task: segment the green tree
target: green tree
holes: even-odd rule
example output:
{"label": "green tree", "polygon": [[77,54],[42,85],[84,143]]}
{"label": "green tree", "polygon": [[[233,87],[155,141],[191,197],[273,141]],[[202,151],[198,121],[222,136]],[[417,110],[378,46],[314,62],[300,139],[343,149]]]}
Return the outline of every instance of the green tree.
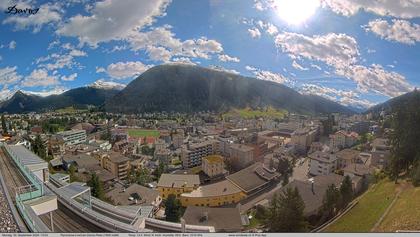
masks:
{"label": "green tree", "polygon": [[388,172],[390,177],[394,179],[396,183],[400,174],[400,173],[409,171],[420,159],[420,147],[418,144],[418,139],[420,136],[420,92],[414,91],[407,100],[403,102],[398,106],[394,106],[392,113],[391,124],[392,132],[390,137],[391,153],[391,160]]}
{"label": "green tree", "polygon": [[177,197],[176,196],[172,194],[170,194],[165,202],[165,216],[167,221],[174,222],[179,222],[179,220],[181,216],[181,204],[179,200],[175,198]]}
{"label": "green tree", "polygon": [[283,193],[279,194],[275,194],[270,204],[265,222],[270,232],[303,232],[307,231],[308,224],[304,217],[303,213],[305,206],[297,188],[287,188]]}
{"label": "green tree", "polygon": [[280,160],[279,158],[278,169],[279,173],[281,174],[283,185],[284,185],[288,184],[290,175],[292,175],[293,171],[293,163],[286,158],[281,158]]}
{"label": "green tree", "polygon": [[47,160],[47,156],[46,147],[39,134],[37,134],[35,138],[32,142],[31,144],[33,152],[43,159],[46,160]]}
{"label": "green tree", "polygon": [[100,181],[98,175],[97,177],[96,173],[92,173],[91,175],[91,179],[87,182],[87,185],[91,187],[91,195],[102,200],[105,200],[105,195],[102,182]]}
{"label": "green tree", "polygon": [[154,173],[153,173],[157,180],[159,180],[160,176],[167,171],[167,168],[163,162],[159,162],[159,164],[157,168],[158,169],[155,169]]}
{"label": "green tree", "polygon": [[7,127],[4,115],[2,113],[1,120],[3,134],[6,134],[7,132]]}
{"label": "green tree", "polygon": [[331,184],[327,189],[325,193],[320,211],[320,215],[321,219],[320,218],[320,223],[324,222],[335,215],[339,208],[339,204],[340,198],[341,197],[339,189],[333,184]]}
{"label": "green tree", "polygon": [[68,169],[69,176],[70,182],[73,182],[78,181],[78,177],[76,175],[76,166],[74,165],[72,163]]}
{"label": "green tree", "polygon": [[347,175],[346,175],[340,187],[340,208],[344,208],[352,201],[353,197],[353,192],[352,183],[350,177]]}
{"label": "green tree", "polygon": [[413,185],[417,187],[420,186],[420,162],[417,162],[417,163],[413,169],[412,169],[411,173],[411,177]]}

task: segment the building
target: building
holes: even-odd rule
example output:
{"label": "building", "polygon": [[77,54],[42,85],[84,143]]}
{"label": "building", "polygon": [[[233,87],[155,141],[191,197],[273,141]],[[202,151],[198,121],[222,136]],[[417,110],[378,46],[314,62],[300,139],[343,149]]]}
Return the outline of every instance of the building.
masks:
{"label": "building", "polygon": [[309,127],[305,127],[303,128],[299,128],[294,131],[291,135],[291,143],[296,145],[299,150],[306,151],[314,141],[315,141],[318,134],[318,129],[316,128]]}
{"label": "building", "polygon": [[253,147],[242,144],[230,144],[229,147],[229,155],[228,160],[232,168],[233,169],[237,171],[242,169],[250,165],[254,162],[254,149]]}
{"label": "building", "polygon": [[276,181],[280,175],[279,173],[264,166],[261,162],[257,162],[250,166],[226,177],[226,179],[230,181],[240,189],[248,196],[253,195],[260,192],[260,191],[264,190]]}
{"label": "building", "polygon": [[157,185],[157,188],[162,198],[165,199],[171,194],[176,195],[174,196],[180,197],[181,193],[191,192],[199,187],[200,183],[199,176],[197,175],[170,174],[162,174]]}
{"label": "building", "polygon": [[358,162],[359,158],[359,156],[361,152],[356,150],[350,149],[345,149],[336,153],[337,159],[338,159],[338,163],[337,168],[340,169],[341,169],[350,165]]}
{"label": "building", "polygon": [[184,133],[182,132],[183,133],[179,132],[181,133],[176,133],[172,134],[172,143],[174,148],[176,149],[180,148],[183,144],[184,140]]}
{"label": "building", "polygon": [[[338,188],[340,187],[344,177],[336,174],[325,175],[315,177],[310,180],[294,180],[276,192],[278,195],[282,195],[284,191],[290,188],[297,188],[302,199],[305,205],[304,211],[304,215],[307,216],[317,215],[320,208],[321,208],[326,191],[328,187],[333,184]],[[267,200],[271,200],[274,193],[267,198]],[[267,204],[270,202],[266,202]]]}
{"label": "building", "polygon": [[131,205],[150,206],[157,208],[161,205],[162,199],[158,191],[137,184],[133,184],[126,188],[121,186],[117,187],[106,193],[106,196],[110,198],[116,205],[120,205],[127,206]]}
{"label": "building", "polygon": [[384,168],[388,165],[390,156],[391,157],[389,139],[377,138],[372,141],[371,160],[370,165],[376,167],[380,168]]}
{"label": "building", "polygon": [[112,152],[107,155],[103,156],[101,162],[101,166],[105,169],[109,171],[114,175],[120,180],[126,179],[130,168],[130,159],[118,153]]}
{"label": "building", "polygon": [[225,169],[224,160],[223,162],[223,157],[219,155],[212,155],[204,158],[203,157],[202,164],[202,169],[205,174],[211,178],[215,177],[219,177],[224,175],[228,172]]}
{"label": "building", "polygon": [[213,226],[216,232],[239,232],[243,230],[243,226],[241,217],[240,212],[238,208],[218,208],[202,207],[190,206],[186,208],[186,209],[182,218],[187,225],[192,225]]}
{"label": "building", "polygon": [[211,155],[216,154],[218,149],[217,148],[217,141],[213,140],[208,140],[199,143],[187,144],[189,145],[183,147],[182,149],[181,156],[181,160],[184,168],[190,168],[198,166],[201,166],[202,162],[202,158]]}
{"label": "building", "polygon": [[345,131],[341,130],[339,131],[338,131],[334,134],[330,135],[330,147],[334,150],[340,150],[346,148],[352,147],[357,141],[359,136],[358,135],[357,133],[353,132],[349,133]]}
{"label": "building", "polygon": [[66,131],[58,133],[56,134],[63,140],[65,145],[68,146],[70,145],[74,145],[86,142],[86,138],[87,138],[85,130],[68,130],[70,131]]}
{"label": "building", "polygon": [[191,192],[181,194],[180,199],[182,206],[199,206],[216,207],[221,206],[238,203],[241,200],[246,197],[246,194],[229,180],[223,180],[223,181],[207,185],[201,186]]}
{"label": "building", "polygon": [[337,168],[338,164],[337,157],[335,154],[318,151],[315,152],[308,155],[308,156],[310,160],[309,169],[309,173],[312,175],[328,175],[334,172]]}

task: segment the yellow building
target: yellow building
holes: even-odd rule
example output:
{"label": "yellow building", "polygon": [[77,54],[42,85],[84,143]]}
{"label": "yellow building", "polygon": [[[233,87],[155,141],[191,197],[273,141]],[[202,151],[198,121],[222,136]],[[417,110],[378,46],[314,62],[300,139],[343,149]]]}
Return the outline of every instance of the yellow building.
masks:
{"label": "yellow building", "polygon": [[222,175],[226,173],[227,172],[224,168],[224,164],[223,157],[219,155],[213,155],[203,158],[202,163],[202,168],[203,172],[211,178],[213,177]]}
{"label": "yellow building", "polygon": [[200,183],[199,176],[197,175],[170,174],[169,174],[162,174],[160,178],[158,183],[157,188],[162,198],[165,199],[171,194],[174,194],[177,198],[178,196],[179,198],[182,193],[191,192],[199,187]]}
{"label": "yellow building", "polygon": [[241,200],[246,197],[246,194],[229,180],[225,180],[220,182],[212,184],[199,187],[199,188],[188,193],[184,193],[180,195],[180,199],[182,206],[203,206],[214,207],[237,203]]}

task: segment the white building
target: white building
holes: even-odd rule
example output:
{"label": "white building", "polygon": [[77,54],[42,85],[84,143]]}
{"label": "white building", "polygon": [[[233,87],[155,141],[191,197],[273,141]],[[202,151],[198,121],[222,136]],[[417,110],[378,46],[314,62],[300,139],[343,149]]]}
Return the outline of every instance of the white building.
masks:
{"label": "white building", "polygon": [[309,173],[312,175],[328,175],[332,173],[337,169],[338,161],[337,156],[334,154],[324,152],[320,151],[315,152],[308,155],[310,159],[309,169]]}
{"label": "white building", "polygon": [[63,139],[66,146],[70,145],[74,145],[86,142],[86,138],[87,138],[85,130],[68,130],[70,131],[66,131],[58,133],[56,134],[59,136]]}

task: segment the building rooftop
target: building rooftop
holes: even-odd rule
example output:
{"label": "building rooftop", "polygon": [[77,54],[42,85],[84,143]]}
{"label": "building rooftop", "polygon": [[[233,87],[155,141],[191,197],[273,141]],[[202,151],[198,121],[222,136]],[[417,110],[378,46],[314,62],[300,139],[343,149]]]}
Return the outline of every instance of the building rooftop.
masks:
{"label": "building rooftop", "polygon": [[249,152],[254,150],[254,148],[253,147],[242,144],[231,144],[228,146],[232,149],[239,150],[245,152]]}
{"label": "building rooftop", "polygon": [[12,152],[14,155],[18,157],[22,165],[26,166],[27,167],[32,170],[35,169],[39,169],[48,168],[48,163],[33,153],[23,146],[21,145],[10,145],[12,146],[7,146],[10,152]]}
{"label": "building rooftop", "polygon": [[336,153],[337,158],[347,160],[356,160],[360,153],[361,152],[353,149],[345,149]]}
{"label": "building rooftop", "polygon": [[96,169],[100,168],[100,162],[94,158],[88,155],[84,154],[79,154],[75,155],[71,154],[66,154],[62,157],[63,161],[64,161],[67,163],[75,162],[79,168],[87,168]]}
{"label": "building rooftop", "polygon": [[316,151],[312,153],[307,156],[311,159],[312,159],[327,163],[333,162],[333,161],[337,160],[337,156],[334,154],[329,153],[320,151]]}
{"label": "building rooftop", "polygon": [[278,172],[271,172],[265,168],[263,168],[263,163],[258,162],[248,167],[230,175],[225,177],[233,183],[243,191],[247,193],[251,192],[256,189],[266,184],[271,180],[279,176]]}
{"label": "building rooftop", "polygon": [[162,174],[159,180],[158,185],[158,186],[163,187],[171,187],[175,188],[188,187],[194,187],[199,185],[200,184],[199,175],[194,175],[174,174]]}
{"label": "building rooftop", "polygon": [[212,155],[202,158],[208,161],[208,162],[212,164],[217,163],[223,163],[223,157],[219,155]]}
{"label": "building rooftop", "polygon": [[156,200],[160,193],[156,190],[151,189],[137,184],[133,184],[128,187],[124,189],[123,187],[117,187],[110,191],[106,193],[106,196],[110,197],[113,201],[119,205],[131,205],[135,204],[135,201],[131,201],[130,202],[129,197],[133,197],[134,199],[138,198],[137,206],[138,205],[152,205],[152,203]]}
{"label": "building rooftop", "polygon": [[229,195],[241,192],[242,190],[235,186],[232,182],[228,180],[223,181],[207,185],[201,186],[197,189],[189,193],[185,193],[181,196],[188,197],[207,197],[222,196]]}
{"label": "building rooftop", "polygon": [[109,159],[114,163],[123,163],[131,160],[129,159],[131,158],[126,157],[121,154],[117,152],[110,152],[109,155]]}
{"label": "building rooftop", "polygon": [[183,216],[183,218],[188,225],[192,225],[213,226],[217,232],[238,232],[242,230],[242,223],[240,214],[239,209],[235,208],[216,208],[204,207],[188,206]]}

